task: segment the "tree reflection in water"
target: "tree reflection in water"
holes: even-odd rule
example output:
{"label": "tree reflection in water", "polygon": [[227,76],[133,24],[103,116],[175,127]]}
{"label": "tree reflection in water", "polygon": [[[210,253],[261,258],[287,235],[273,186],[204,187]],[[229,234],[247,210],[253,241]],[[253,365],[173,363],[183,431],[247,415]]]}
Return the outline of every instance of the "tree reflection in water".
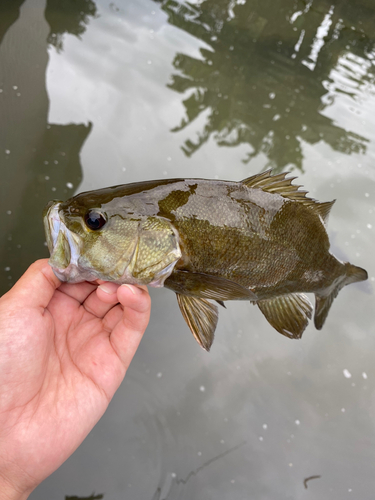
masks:
{"label": "tree reflection in water", "polygon": [[91,0],[48,0],[45,14],[46,20],[50,27],[50,32],[47,39],[48,43],[54,46],[59,53],[63,48],[63,36],[67,33],[77,36],[79,39],[84,33],[91,18],[95,18],[97,14],[96,4]]}
{"label": "tree reflection in water", "polygon": [[49,101],[46,89],[46,71],[48,60],[47,52],[48,44],[53,44],[57,50],[62,50],[64,34],[82,35],[91,19],[96,15],[96,4],[91,0],[48,0],[43,13],[44,0],[38,0],[34,3],[21,0],[2,0],[0,22],[0,123],[0,143],[2,174],[0,189],[0,210],[8,216],[3,218],[3,236],[0,246],[0,260],[4,263],[0,277],[0,295],[6,291],[34,259],[49,255],[44,244],[45,237],[41,218],[42,209],[50,198],[64,199],[73,193],[72,189],[78,185],[83,177],[79,154],[91,130],[92,124],[74,123],[63,125],[48,122]]}
{"label": "tree reflection in water", "polygon": [[[169,23],[187,32],[204,42],[207,48],[200,48],[201,59],[181,53],[176,54],[173,64],[178,72],[172,75],[171,89],[188,96],[183,100],[187,115],[174,131],[183,129],[202,113],[206,112],[205,124],[195,140],[187,140],[182,148],[189,157],[212,136],[219,146],[235,146],[245,143],[252,146],[245,163],[260,153],[266,154],[268,165],[279,170],[291,163],[302,170],[303,161],[302,140],[312,145],[322,140],[336,150],[347,154],[365,152],[367,139],[340,127],[324,114],[324,110],[331,105],[338,92],[344,92],[352,96],[372,79],[375,37],[371,21],[375,13],[375,7],[365,0],[358,2],[338,1],[331,5],[323,0],[305,2],[290,0],[265,0],[261,2],[240,0],[207,0],[192,2],[169,0],[154,0],[169,15]],[[350,81],[350,87],[336,85],[331,73],[338,67],[346,70],[345,78]],[[353,74],[353,65],[360,66],[360,74]]]}

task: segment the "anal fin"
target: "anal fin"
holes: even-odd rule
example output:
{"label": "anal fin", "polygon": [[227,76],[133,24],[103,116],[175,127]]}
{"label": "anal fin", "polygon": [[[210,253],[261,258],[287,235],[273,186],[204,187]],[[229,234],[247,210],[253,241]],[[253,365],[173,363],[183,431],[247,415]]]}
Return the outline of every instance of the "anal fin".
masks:
{"label": "anal fin", "polygon": [[178,303],[182,314],[186,322],[200,346],[207,351],[209,351],[214,339],[214,334],[218,320],[218,307],[208,301],[208,300],[180,294],[176,293]]}
{"label": "anal fin", "polygon": [[296,293],[292,294],[282,295],[272,299],[263,300],[256,302],[259,308],[269,323],[280,333],[290,338],[295,339],[301,338],[303,332],[308,325],[308,321],[312,316],[312,306],[307,296],[301,293]]}

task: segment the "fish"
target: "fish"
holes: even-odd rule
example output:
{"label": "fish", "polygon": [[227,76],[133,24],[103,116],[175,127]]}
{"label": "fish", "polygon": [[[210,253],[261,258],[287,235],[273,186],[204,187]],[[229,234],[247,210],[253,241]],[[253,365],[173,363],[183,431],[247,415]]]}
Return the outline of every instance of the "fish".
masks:
{"label": "fish", "polygon": [[307,196],[308,192],[291,182],[297,177],[289,177],[287,172],[275,174],[267,170],[240,181],[177,178],[132,183],[80,193],[65,201],[53,200],[44,208],[43,217],[47,243],[50,253],[49,263],[59,280],[71,283],[100,280],[110,281],[119,284],[147,285],[167,288],[175,292],[182,315],[200,346],[207,351],[211,349],[218,320],[218,306],[230,300],[245,300],[257,306],[271,326],[283,335],[292,339],[300,339],[312,316],[313,306],[305,293],[315,293],[314,323],[317,330],[322,329],[333,301],[343,286],[368,279],[364,269],[339,260],[329,251],[330,245],[326,227],[329,213],[335,201],[321,202]]}

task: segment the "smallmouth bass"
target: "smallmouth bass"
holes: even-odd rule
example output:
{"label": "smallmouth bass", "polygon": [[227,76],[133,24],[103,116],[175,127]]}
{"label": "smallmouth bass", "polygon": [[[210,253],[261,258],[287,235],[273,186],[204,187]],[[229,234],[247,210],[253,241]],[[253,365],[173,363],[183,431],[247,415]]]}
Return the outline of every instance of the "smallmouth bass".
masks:
{"label": "smallmouth bass", "polygon": [[329,252],[329,241],[325,225],[334,201],[321,203],[307,196],[307,192],[292,184],[295,177],[287,178],[287,173],[275,175],[269,170],[238,182],[198,179],[172,179],[142,182],[116,186],[79,194],[64,202],[54,200],[44,209],[44,222],[52,269],[60,280],[75,283],[99,279],[119,283],[139,284],[159,287],[164,286],[174,291],[182,314],[198,343],[208,352],[212,344],[218,319],[218,308],[211,300],[223,305],[226,300],[247,300],[257,305],[267,320],[277,331],[290,338],[300,338],[312,316],[312,305],[304,292],[315,293],[314,327],[321,330],[334,299],[344,285],[368,279],[364,269],[340,261]]}

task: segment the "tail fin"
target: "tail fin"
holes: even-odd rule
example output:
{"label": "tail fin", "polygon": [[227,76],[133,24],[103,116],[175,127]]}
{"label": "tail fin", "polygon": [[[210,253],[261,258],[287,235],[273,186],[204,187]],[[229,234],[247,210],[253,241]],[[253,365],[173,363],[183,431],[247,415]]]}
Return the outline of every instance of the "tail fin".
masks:
{"label": "tail fin", "polygon": [[334,299],[342,288],[347,285],[353,283],[365,280],[368,278],[367,272],[363,269],[355,266],[349,263],[344,263],[344,273],[337,279],[334,282],[327,290],[327,294],[316,294],[316,305],[314,319],[315,327],[319,330],[322,328]]}

